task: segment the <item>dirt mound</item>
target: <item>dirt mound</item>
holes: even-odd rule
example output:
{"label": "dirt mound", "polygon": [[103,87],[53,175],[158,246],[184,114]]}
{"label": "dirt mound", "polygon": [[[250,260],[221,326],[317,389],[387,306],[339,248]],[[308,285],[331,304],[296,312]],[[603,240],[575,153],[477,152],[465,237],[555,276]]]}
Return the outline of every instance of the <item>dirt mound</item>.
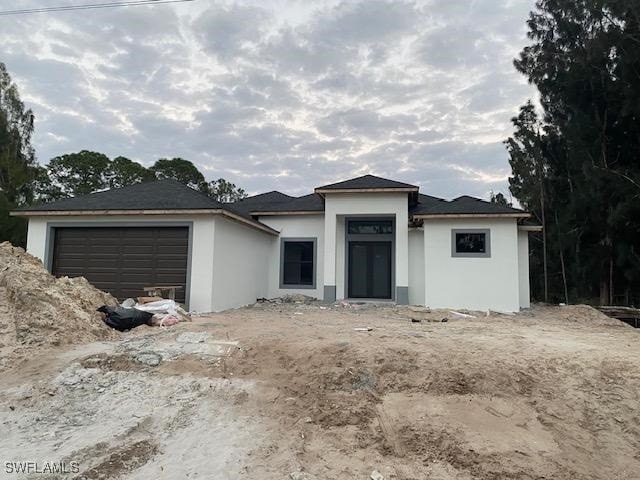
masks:
{"label": "dirt mound", "polygon": [[101,305],[117,305],[116,299],[110,295],[95,288],[85,278],[56,278],[47,271],[39,260],[20,248],[5,242],[0,245],[0,347],[57,345],[83,343],[103,339],[117,338],[117,334],[103,323],[95,309]]}
{"label": "dirt mound", "polygon": [[558,320],[562,322],[578,323],[594,325],[626,327],[625,323],[619,320],[609,317],[598,310],[588,305],[580,304],[578,305],[564,305],[559,307],[553,306],[535,306],[534,309],[536,316],[543,319]]}

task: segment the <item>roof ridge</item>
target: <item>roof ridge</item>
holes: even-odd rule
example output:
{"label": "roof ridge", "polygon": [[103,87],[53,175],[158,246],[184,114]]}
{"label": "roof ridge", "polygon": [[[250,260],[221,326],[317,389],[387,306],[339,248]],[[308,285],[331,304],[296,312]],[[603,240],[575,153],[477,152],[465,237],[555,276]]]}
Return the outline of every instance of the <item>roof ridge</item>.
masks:
{"label": "roof ridge", "polygon": [[290,198],[297,198],[290,195],[289,195],[277,190],[272,190],[270,191],[261,193],[253,195],[248,196],[244,198],[237,200],[234,202],[228,202],[231,203],[235,203],[244,201],[267,195],[276,193],[284,196]]}
{"label": "roof ridge", "polygon": [[[355,190],[378,189],[398,189],[396,190],[405,189],[418,190],[419,186],[371,174],[366,174],[354,178],[350,178],[327,184],[317,187],[313,190],[316,192],[324,193],[324,190],[330,190],[351,189]],[[371,180],[368,185],[367,180]]]}

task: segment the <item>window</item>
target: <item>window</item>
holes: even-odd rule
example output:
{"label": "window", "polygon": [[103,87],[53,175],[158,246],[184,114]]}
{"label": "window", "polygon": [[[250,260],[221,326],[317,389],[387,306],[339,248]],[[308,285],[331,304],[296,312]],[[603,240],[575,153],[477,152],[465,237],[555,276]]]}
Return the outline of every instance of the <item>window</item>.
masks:
{"label": "window", "polygon": [[281,239],[281,265],[280,288],[315,288],[316,238],[306,238],[302,239]]}
{"label": "window", "polygon": [[454,229],[452,232],[452,257],[490,257],[490,233],[489,229],[474,229],[462,230]]}
{"label": "window", "polygon": [[392,220],[348,220],[348,234],[393,234],[393,225]]}

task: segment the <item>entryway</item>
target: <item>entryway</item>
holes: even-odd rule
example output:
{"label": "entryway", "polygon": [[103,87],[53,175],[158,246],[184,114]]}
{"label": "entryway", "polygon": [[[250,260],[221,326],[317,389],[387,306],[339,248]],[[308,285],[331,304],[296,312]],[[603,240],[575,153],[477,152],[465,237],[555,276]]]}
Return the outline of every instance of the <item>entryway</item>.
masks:
{"label": "entryway", "polygon": [[392,299],[392,241],[350,241],[348,256],[349,260],[348,271],[348,298],[365,298]]}

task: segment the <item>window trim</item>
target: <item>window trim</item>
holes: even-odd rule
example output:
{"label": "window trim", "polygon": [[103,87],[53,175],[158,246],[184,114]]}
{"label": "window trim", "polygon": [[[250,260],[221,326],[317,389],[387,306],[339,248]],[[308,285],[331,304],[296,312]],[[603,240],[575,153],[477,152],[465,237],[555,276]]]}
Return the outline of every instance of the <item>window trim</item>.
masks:
{"label": "window trim", "polygon": [[[471,228],[467,229],[451,229],[451,256],[454,258],[491,258],[491,233],[490,229]],[[456,234],[470,234],[477,234],[481,233],[485,234],[485,252],[480,253],[470,252],[457,252],[456,249],[457,244],[456,239]]]}
{"label": "window trim", "polygon": [[[280,245],[279,274],[279,288],[284,290],[289,289],[315,289],[317,282],[317,237],[286,237],[281,238]],[[286,242],[313,242],[313,280],[311,285],[297,284],[284,284],[284,261],[285,257],[284,252]]]}

